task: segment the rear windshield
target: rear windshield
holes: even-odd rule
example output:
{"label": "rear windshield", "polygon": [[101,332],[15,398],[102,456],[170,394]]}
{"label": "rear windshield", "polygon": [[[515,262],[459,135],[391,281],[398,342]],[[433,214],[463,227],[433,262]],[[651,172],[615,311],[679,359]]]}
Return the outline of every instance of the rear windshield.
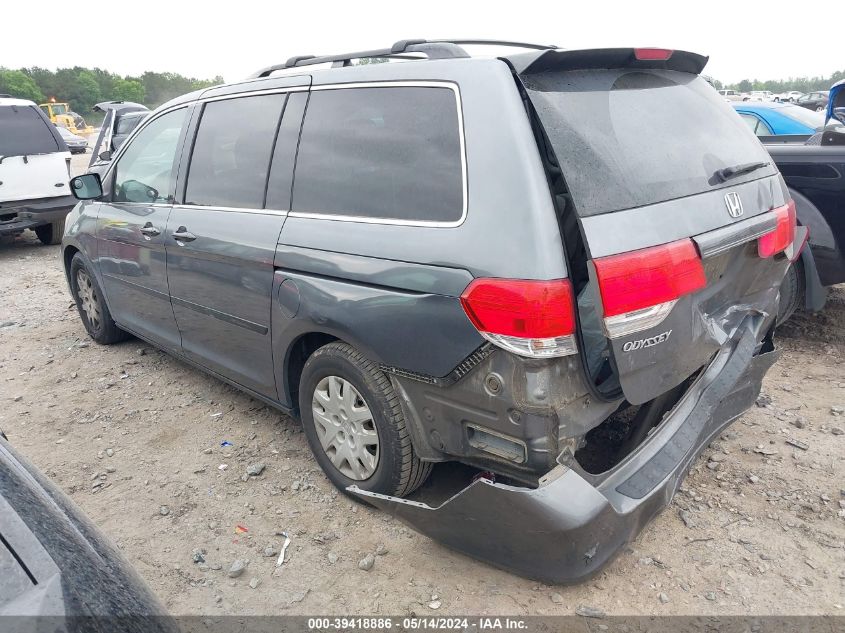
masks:
{"label": "rear windshield", "polygon": [[127,135],[145,118],[148,113],[134,113],[132,114],[126,114],[118,118],[115,128],[115,134],[122,135]]}
{"label": "rear windshield", "polygon": [[59,151],[59,146],[47,123],[33,106],[0,106],[0,156],[12,156],[31,155],[55,152]]}
{"label": "rear windshield", "polygon": [[772,165],[721,184],[714,175],[719,169],[757,162],[772,162],[767,152],[737,114],[712,87],[696,75],[672,71],[632,69],[551,72],[522,76],[523,81],[558,159],[579,215],[588,216],[641,206],[696,194],[777,173]]}
{"label": "rear windshield", "polygon": [[785,105],[776,111],[790,118],[794,119],[807,126],[815,129],[824,126],[825,118],[824,114],[796,105]]}

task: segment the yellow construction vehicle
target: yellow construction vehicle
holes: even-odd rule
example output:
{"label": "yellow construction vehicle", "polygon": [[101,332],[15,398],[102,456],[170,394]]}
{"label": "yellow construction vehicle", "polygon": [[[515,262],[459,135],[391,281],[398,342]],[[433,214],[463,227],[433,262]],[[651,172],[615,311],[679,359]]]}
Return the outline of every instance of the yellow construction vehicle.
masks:
{"label": "yellow construction vehicle", "polygon": [[80,115],[70,110],[69,103],[57,102],[52,97],[48,103],[39,104],[39,106],[47,115],[54,124],[67,129],[74,134],[85,134],[92,133],[94,128],[88,125]]}

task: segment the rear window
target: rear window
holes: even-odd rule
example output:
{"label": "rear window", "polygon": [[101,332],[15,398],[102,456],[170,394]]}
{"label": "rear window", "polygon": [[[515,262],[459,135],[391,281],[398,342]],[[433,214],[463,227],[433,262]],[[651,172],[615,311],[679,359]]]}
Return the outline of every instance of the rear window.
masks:
{"label": "rear window", "polygon": [[43,119],[38,110],[33,106],[0,106],[0,156],[17,156],[59,152],[59,145],[49,127],[49,123]]}
{"label": "rear window", "polygon": [[824,114],[796,105],[786,105],[778,109],[778,112],[814,129],[824,126],[825,118]]}
{"label": "rear window", "polygon": [[755,162],[772,162],[768,154],[736,112],[700,77],[686,73],[656,70],[611,69],[544,73],[522,76],[523,81],[557,157],[579,214],[586,216],[637,207],[704,192],[777,173],[772,165],[721,184],[714,176],[719,169]]}
{"label": "rear window", "polygon": [[114,133],[120,135],[127,135],[136,128],[138,124],[146,117],[148,113],[140,113],[136,114],[126,114],[118,118],[115,127]]}
{"label": "rear window", "polygon": [[319,90],[312,92],[306,111],[296,165],[292,204],[293,210],[327,214],[398,220],[447,222],[460,220],[463,213],[463,180],[459,124],[456,95],[449,87],[386,87]]}

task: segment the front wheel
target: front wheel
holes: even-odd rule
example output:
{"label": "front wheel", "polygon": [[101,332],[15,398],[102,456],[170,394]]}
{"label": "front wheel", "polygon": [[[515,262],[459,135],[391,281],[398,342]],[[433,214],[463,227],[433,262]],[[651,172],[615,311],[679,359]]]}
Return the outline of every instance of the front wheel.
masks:
{"label": "front wheel", "polygon": [[94,274],[90,271],[81,255],[77,253],[72,260],[70,270],[70,286],[81,319],[86,330],[93,340],[101,344],[112,344],[126,339],[129,335],[116,325],[112,318]]}
{"label": "front wheel", "polygon": [[64,217],[49,224],[35,227],[34,231],[41,242],[45,245],[55,245],[60,244],[64,234],[66,218]]}
{"label": "front wheel", "polygon": [[302,422],[307,439],[317,461],[331,482],[345,494],[348,486],[355,485],[364,490],[392,496],[405,496],[421,485],[431,472],[431,464],[419,460],[414,451],[399,400],[389,379],[377,366],[348,344],[336,342],[324,346],[312,354],[305,364],[300,382],[299,399]]}
{"label": "front wheel", "polygon": [[816,108],[816,112],[823,112],[827,109],[823,106],[819,106]]}

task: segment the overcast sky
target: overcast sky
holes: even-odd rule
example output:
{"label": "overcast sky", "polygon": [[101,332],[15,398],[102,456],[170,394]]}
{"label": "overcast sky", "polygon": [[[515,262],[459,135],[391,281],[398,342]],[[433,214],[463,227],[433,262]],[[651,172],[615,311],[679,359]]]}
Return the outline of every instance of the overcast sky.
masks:
{"label": "overcast sky", "polygon": [[256,69],[301,54],[322,54],[383,47],[398,39],[463,37],[517,40],[554,44],[564,48],[627,46],[657,46],[689,50],[711,56],[705,73],[729,84],[741,80],[827,75],[845,66],[840,38],[825,35],[825,26],[833,16],[818,3],[790,4],[787,11],[750,2],[715,0],[707,2],[592,1],[518,2],[435,0],[416,2],[361,0],[329,0],[289,2],[162,0],[124,1],[109,0],[59,5],[32,1],[4,3],[0,40],[0,65],[13,68],[36,66],[51,68],[73,66],[100,67],[122,75],[139,74],[146,70],[170,71],[200,78],[222,75],[228,82],[240,79]]}

